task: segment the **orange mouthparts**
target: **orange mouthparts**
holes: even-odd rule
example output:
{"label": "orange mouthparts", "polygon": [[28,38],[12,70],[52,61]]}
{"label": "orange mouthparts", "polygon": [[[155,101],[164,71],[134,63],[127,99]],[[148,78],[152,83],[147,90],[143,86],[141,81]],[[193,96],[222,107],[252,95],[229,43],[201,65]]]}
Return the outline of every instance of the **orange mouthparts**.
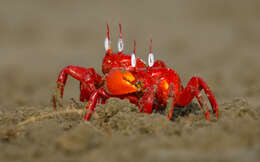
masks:
{"label": "orange mouthparts", "polygon": [[121,69],[114,69],[116,70],[111,70],[108,74],[105,79],[106,79],[106,87],[110,94],[115,95],[121,95],[136,92],[138,88],[132,83],[135,79],[135,78],[132,73],[128,72],[130,71],[125,71]]}

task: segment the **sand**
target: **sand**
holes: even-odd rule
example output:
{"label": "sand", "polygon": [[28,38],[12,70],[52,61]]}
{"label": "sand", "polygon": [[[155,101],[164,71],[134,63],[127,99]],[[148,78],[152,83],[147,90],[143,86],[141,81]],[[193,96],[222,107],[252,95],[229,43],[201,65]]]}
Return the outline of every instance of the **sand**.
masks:
{"label": "sand", "polygon": [[[114,0],[108,3],[106,1],[90,2],[80,0],[76,2],[52,0],[52,1],[13,0],[0,3],[0,139],[0,161],[132,161],[259,161],[260,157],[260,75],[259,56],[260,46],[260,13],[258,7],[260,3],[256,0],[231,2],[222,0],[211,2],[205,0],[193,2],[177,1],[139,1],[135,0],[124,2]],[[56,86],[56,81],[59,71],[67,65],[76,65],[95,68],[97,72],[101,74],[101,66],[104,55],[103,41],[106,33],[105,26],[107,22],[110,26],[114,50],[119,35],[118,24],[122,22],[126,51],[131,53],[133,45],[133,40],[137,40],[137,55],[146,61],[149,45],[149,39],[153,38],[153,49],[156,59],[164,60],[166,64],[180,75],[185,86],[193,75],[201,76],[209,85],[216,97],[219,104],[220,116],[218,120],[211,113],[211,120],[207,121],[195,99],[188,107],[176,108],[174,121],[168,121],[166,113],[154,113],[150,115],[137,112],[137,108],[127,100],[120,100],[116,98],[110,98],[105,105],[98,105],[95,113],[89,122],[82,121],[85,111],[85,103],[79,102],[79,83],[73,79],[69,78],[65,89],[64,106],[54,111],[50,100]]]}

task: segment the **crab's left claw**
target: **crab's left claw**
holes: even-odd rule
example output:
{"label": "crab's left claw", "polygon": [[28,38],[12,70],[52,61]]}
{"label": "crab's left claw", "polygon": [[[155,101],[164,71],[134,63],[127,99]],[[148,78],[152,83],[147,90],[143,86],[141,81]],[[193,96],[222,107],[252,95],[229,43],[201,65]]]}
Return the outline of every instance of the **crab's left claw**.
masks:
{"label": "crab's left claw", "polygon": [[123,69],[115,69],[111,71],[110,71],[106,77],[106,87],[110,94],[113,95],[120,95],[132,93],[137,91],[138,90],[137,86],[132,83],[135,81],[135,78],[132,73],[128,71],[124,71]]}

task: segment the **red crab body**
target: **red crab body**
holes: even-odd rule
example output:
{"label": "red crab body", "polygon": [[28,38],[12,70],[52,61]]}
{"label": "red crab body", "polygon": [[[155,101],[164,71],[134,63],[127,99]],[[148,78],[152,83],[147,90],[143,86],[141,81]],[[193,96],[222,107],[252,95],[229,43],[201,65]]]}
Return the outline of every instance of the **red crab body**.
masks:
{"label": "red crab body", "polygon": [[[58,96],[60,104],[68,75],[80,81],[80,101],[88,101],[87,108],[86,106],[87,112],[85,116],[85,120],[89,120],[93,111],[95,111],[95,107],[99,102],[104,103],[110,97],[117,97],[123,99],[129,99],[129,101],[137,106],[141,112],[150,113],[157,109],[166,108],[167,102],[169,98],[172,98],[171,109],[168,118],[172,119],[173,111],[175,106],[185,106],[189,104],[195,96],[203,109],[207,120],[209,118],[209,113],[208,108],[201,91],[203,89],[207,96],[211,104],[214,113],[218,118],[218,106],[215,98],[208,86],[201,77],[192,77],[191,79],[185,88],[183,87],[179,76],[174,70],[167,68],[163,61],[158,60],[154,62],[153,56],[151,52],[151,45],[150,48],[150,52],[148,61],[150,66],[148,66],[139,58],[135,58],[135,47],[132,56],[123,53],[122,50],[123,46],[122,41],[122,37],[121,24],[120,27],[120,37],[118,45],[118,53],[113,53],[110,47],[109,27],[105,41],[106,54],[103,60],[102,71],[104,76],[97,74],[93,68],[85,68],[77,66],[68,66],[61,71],[57,80]],[[54,99],[54,106],[56,109],[56,96]]]}

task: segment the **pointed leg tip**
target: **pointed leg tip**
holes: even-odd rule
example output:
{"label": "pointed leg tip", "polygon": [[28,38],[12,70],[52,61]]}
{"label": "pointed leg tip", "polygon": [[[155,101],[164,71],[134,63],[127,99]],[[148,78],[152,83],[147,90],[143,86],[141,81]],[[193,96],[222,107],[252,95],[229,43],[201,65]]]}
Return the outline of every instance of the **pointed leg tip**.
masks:
{"label": "pointed leg tip", "polygon": [[169,113],[168,115],[168,119],[171,120],[172,118],[172,113]]}
{"label": "pointed leg tip", "polygon": [[85,121],[89,121],[89,119],[90,119],[92,115],[92,111],[87,111],[84,118]]}
{"label": "pointed leg tip", "polygon": [[53,110],[56,111],[57,110],[57,106],[56,97],[54,94],[51,99],[51,101],[53,105]]}
{"label": "pointed leg tip", "polygon": [[219,117],[219,111],[215,111],[217,112],[215,113],[217,120]]}
{"label": "pointed leg tip", "polygon": [[86,113],[84,119],[86,121],[88,121],[90,117],[90,114],[88,113]]}
{"label": "pointed leg tip", "polygon": [[210,113],[207,111],[205,114],[206,120],[210,120]]}

